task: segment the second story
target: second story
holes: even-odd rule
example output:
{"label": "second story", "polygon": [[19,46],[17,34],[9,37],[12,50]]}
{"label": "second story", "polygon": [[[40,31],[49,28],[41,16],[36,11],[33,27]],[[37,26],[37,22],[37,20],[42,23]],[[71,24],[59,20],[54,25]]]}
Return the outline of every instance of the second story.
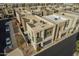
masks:
{"label": "second story", "polygon": [[[55,26],[53,23],[49,22],[46,20],[38,16],[34,15],[30,15],[29,17],[29,15],[25,17],[22,17],[22,20],[26,20],[23,22],[26,23],[27,32],[29,37],[31,38],[29,39],[34,39],[35,41],[34,42],[39,42],[39,40],[41,40],[40,41],[49,37],[53,35],[54,30]],[[39,38],[40,38],[40,39],[36,39]],[[38,40],[38,41],[37,41],[37,40]]]}

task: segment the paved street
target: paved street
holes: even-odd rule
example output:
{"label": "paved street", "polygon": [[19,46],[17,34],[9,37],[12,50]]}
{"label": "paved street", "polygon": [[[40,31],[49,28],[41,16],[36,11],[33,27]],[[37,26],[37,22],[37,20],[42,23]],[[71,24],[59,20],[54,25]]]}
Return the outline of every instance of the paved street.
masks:
{"label": "paved street", "polygon": [[[53,46],[42,52],[36,55],[39,56],[72,56],[75,51],[74,52],[75,47],[76,37],[77,37],[77,33],[71,36],[72,37],[67,38],[64,40]],[[52,51],[52,52],[51,53],[51,51]]]}

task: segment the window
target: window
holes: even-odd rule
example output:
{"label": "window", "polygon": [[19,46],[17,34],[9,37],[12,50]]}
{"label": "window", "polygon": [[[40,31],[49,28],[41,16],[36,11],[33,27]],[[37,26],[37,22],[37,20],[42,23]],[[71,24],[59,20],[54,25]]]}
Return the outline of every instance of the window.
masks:
{"label": "window", "polygon": [[79,18],[76,23],[76,27],[77,26],[79,25]]}
{"label": "window", "polygon": [[41,34],[41,32],[37,33],[37,40],[36,38],[37,43],[42,41]]}
{"label": "window", "polygon": [[10,24],[7,22],[4,24],[7,26]]}
{"label": "window", "polygon": [[40,51],[42,47],[41,44],[41,43],[37,45],[37,51]]}
{"label": "window", "polygon": [[1,17],[0,17],[1,20],[3,18]]}
{"label": "window", "polygon": [[63,37],[67,34],[65,33],[64,33],[60,36]]}
{"label": "window", "polygon": [[69,19],[68,21],[66,21],[64,26],[64,30],[68,27],[69,23]]}
{"label": "window", "polygon": [[58,30],[57,39],[59,36],[60,30],[60,26]]}
{"label": "window", "polygon": [[41,37],[40,36],[39,32],[38,34],[37,32],[37,38]]}
{"label": "window", "polygon": [[34,42],[33,31],[32,33],[32,41]]}
{"label": "window", "polygon": [[54,35],[54,41],[55,39],[56,33],[58,25],[56,25]]}
{"label": "window", "polygon": [[52,35],[53,28],[48,28],[50,29],[46,29],[44,32],[44,38],[45,38]]}
{"label": "window", "polygon": [[51,40],[49,40],[43,43],[44,46],[49,44],[50,42],[51,44]]}
{"label": "window", "polygon": [[76,27],[74,27],[72,32],[70,33],[74,33],[74,32],[76,29]]}
{"label": "window", "polygon": [[11,41],[10,38],[6,38],[6,45],[11,45]]}
{"label": "window", "polygon": [[7,39],[6,37],[6,42],[7,42],[11,41],[9,37]]}
{"label": "window", "polygon": [[9,28],[7,25],[6,30],[6,32],[11,30]]}
{"label": "window", "polygon": [[34,37],[32,35],[32,40],[34,43]]}

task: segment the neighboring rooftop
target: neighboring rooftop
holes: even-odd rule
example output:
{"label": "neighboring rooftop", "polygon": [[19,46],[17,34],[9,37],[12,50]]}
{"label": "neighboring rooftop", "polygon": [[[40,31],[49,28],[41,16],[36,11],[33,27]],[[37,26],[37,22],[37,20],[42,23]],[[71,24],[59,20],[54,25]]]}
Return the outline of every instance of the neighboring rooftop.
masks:
{"label": "neighboring rooftop", "polygon": [[27,11],[26,8],[20,7],[19,8],[15,8],[16,11],[21,15],[31,14],[31,12]]}
{"label": "neighboring rooftop", "polygon": [[46,16],[42,16],[44,17],[42,18],[49,19],[49,21],[57,23],[60,22],[67,20],[67,18],[61,15],[57,14],[53,14],[53,15]]}
{"label": "neighboring rooftop", "polygon": [[73,11],[67,11],[64,13],[74,17],[79,17],[79,12]]}

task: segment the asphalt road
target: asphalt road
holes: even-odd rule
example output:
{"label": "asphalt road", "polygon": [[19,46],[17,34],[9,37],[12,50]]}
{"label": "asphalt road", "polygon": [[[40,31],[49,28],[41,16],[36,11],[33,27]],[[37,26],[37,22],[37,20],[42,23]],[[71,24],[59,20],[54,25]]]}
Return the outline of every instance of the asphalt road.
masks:
{"label": "asphalt road", "polygon": [[75,47],[75,43],[77,35],[78,34],[75,34],[70,37],[64,40],[53,46],[42,52],[36,55],[37,56],[72,56],[75,50],[74,51]]}

